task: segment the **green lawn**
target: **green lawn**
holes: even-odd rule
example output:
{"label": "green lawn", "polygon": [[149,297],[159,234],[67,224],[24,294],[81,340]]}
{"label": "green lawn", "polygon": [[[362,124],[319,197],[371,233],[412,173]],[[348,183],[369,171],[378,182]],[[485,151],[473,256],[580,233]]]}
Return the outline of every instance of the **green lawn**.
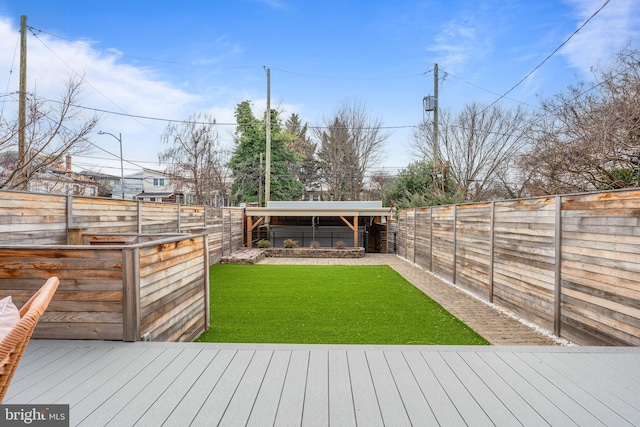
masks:
{"label": "green lawn", "polygon": [[231,265],[219,264],[211,267],[210,273],[211,293],[211,328],[197,339],[202,342],[354,344],[428,344],[451,345],[488,345],[487,341],[408,282],[388,266],[337,266]]}

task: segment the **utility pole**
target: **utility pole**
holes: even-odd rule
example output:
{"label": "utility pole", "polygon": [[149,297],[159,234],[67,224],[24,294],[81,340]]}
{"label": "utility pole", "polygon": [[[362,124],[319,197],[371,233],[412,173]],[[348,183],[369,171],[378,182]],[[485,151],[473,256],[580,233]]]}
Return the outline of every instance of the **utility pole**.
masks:
{"label": "utility pole", "polygon": [[[23,177],[26,175],[26,163],[25,165],[26,155],[25,130],[26,124],[26,67],[27,45],[26,36],[27,16],[22,14],[20,21],[20,65],[19,88],[19,105],[18,120],[19,124],[18,135],[18,157],[16,167]],[[27,191],[28,182],[23,178],[19,188]]]}
{"label": "utility pole", "polygon": [[126,199],[125,198],[124,177],[123,160],[122,141],[122,137],[120,132],[117,137],[113,134],[108,132],[99,131],[97,134],[102,135],[106,134],[111,136],[119,141],[120,151],[120,157],[121,175],[120,179],[121,193],[122,200]]}
{"label": "utility pole", "polygon": [[265,190],[265,207],[268,206],[270,199],[270,185],[271,163],[271,129],[270,106],[270,68],[265,67],[267,78],[267,94],[266,127],[266,153]]}
{"label": "utility pole", "polygon": [[[436,188],[440,188],[440,183],[442,183],[442,189],[444,189],[444,168],[440,158],[439,147],[438,120],[438,65],[437,62],[434,66],[434,96],[427,96],[423,98],[424,112],[433,112],[433,137],[432,146],[433,178]],[[440,172],[443,176],[438,176]]]}
{"label": "utility pole", "polygon": [[120,156],[121,176],[120,182],[121,186],[121,195],[123,201],[125,198],[124,178],[123,159],[123,155],[122,140],[121,133],[119,133],[118,140],[119,140],[120,152]]}
{"label": "utility pole", "polygon": [[263,153],[260,153],[259,174],[260,174],[259,179],[258,205],[260,207],[262,207],[263,193],[263,183],[262,185],[263,177]]}
{"label": "utility pole", "polygon": [[434,66],[434,107],[433,112],[434,116],[433,131],[433,146],[434,168],[439,167],[440,158],[439,154],[438,131],[438,67],[437,62]]}

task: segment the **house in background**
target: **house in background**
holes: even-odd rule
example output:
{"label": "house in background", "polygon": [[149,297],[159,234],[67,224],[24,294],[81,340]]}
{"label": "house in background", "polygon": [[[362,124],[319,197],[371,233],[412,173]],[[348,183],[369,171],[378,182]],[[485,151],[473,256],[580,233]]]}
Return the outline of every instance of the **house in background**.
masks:
{"label": "house in background", "polygon": [[94,181],[98,186],[98,197],[115,198],[120,198],[123,196],[120,194],[113,194],[113,188],[120,183],[120,177],[112,175],[99,172],[88,171],[84,171],[79,173],[80,175],[88,177]]}
{"label": "house in background", "polygon": [[[153,202],[184,203],[189,202],[188,197],[185,192],[180,190],[176,191],[175,187],[176,183],[172,180],[170,175],[150,169],[144,168],[140,172],[128,175],[124,177],[124,187],[125,199],[130,200],[139,200]],[[113,198],[120,198],[122,190],[118,181],[113,189]]]}
{"label": "house in background", "polygon": [[[27,184],[27,191],[37,193],[58,194],[84,196],[89,196],[94,197],[99,195],[101,186],[89,175],[77,173],[72,170],[72,159],[71,155],[67,155],[64,161],[59,161],[47,164],[29,172],[30,178]],[[2,153],[0,160],[0,181],[5,177],[9,177],[13,170],[10,170],[9,165],[14,165],[18,163],[18,153],[14,151]]]}

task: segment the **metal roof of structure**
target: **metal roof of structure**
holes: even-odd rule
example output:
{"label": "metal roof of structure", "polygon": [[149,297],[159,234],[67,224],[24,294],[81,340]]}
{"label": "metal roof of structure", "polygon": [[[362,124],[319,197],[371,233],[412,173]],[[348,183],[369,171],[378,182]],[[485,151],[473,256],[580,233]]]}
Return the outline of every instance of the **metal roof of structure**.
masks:
{"label": "metal roof of structure", "polygon": [[285,202],[279,201],[275,202],[271,201],[267,207],[253,207],[247,206],[245,209],[247,216],[296,216],[301,217],[324,216],[388,216],[392,214],[392,207],[383,207],[381,201],[299,201]]}

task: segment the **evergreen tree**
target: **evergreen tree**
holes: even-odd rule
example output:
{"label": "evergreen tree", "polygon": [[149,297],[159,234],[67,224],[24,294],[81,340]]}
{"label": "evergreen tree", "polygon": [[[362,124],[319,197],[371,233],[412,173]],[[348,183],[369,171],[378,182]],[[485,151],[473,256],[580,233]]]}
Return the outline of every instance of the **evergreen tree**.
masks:
{"label": "evergreen tree", "polygon": [[315,157],[316,150],[316,146],[307,135],[308,126],[305,122],[304,126],[297,113],[292,113],[285,123],[285,127],[288,139],[288,146],[295,154],[295,161],[288,166],[292,176],[298,179],[305,186],[305,190],[312,190],[319,186],[320,177],[319,172],[319,164]]}
{"label": "evergreen tree", "polygon": [[434,172],[432,162],[418,161],[407,166],[407,168],[400,170],[398,176],[384,190],[384,200],[385,206],[392,205],[400,209],[415,207],[422,207],[460,203],[464,201],[463,194],[456,190],[451,179],[447,177],[444,191],[434,183]]}
{"label": "evergreen tree", "polygon": [[[259,201],[260,181],[262,177],[262,186],[264,190],[264,177],[260,170],[260,154],[263,153],[263,165],[266,160],[266,135],[265,120],[259,120],[253,114],[249,101],[243,101],[236,107],[235,114],[237,125],[234,141],[236,145],[229,164],[234,178],[232,189],[232,202],[236,204]],[[287,166],[295,161],[295,154],[287,145],[288,138],[281,125],[278,111],[271,109],[271,161],[270,200],[298,200],[303,193],[304,185],[292,176]],[[264,171],[267,166],[263,166]]]}

